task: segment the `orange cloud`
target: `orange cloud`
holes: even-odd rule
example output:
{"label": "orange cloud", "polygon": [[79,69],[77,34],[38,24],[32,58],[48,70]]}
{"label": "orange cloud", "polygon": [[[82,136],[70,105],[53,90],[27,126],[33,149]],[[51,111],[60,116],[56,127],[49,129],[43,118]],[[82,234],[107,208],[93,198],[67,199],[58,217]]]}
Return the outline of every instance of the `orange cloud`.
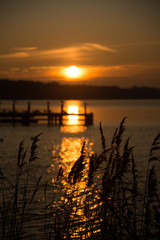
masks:
{"label": "orange cloud", "polygon": [[115,52],[115,50],[106,46],[96,43],[86,43],[76,46],[70,46],[65,48],[61,48],[45,50],[39,50],[35,47],[25,48],[14,48],[14,50],[18,50],[19,51],[14,53],[8,54],[0,55],[0,58],[27,58],[41,58],[41,57],[50,59],[51,58],[59,58],[63,59],[68,58],[66,59],[73,58],[77,58],[80,56],[84,56],[89,52],[100,51],[111,52]]}
{"label": "orange cloud", "polygon": [[9,54],[0,55],[0,58],[5,59],[14,59],[15,57],[15,59],[19,58],[17,59],[21,58],[25,58],[31,56],[26,52],[18,52]]}
{"label": "orange cloud", "polygon": [[37,47],[26,47],[22,48],[16,47],[14,48],[13,49],[13,50],[20,51],[30,51],[37,50]]}
{"label": "orange cloud", "polygon": [[87,72],[87,74],[90,79],[98,77],[131,77],[139,75],[145,75],[149,73],[151,73],[160,72],[160,65],[158,64],[155,65],[151,64],[126,64],[122,65],[104,66],[87,66],[86,70]]}
{"label": "orange cloud", "polygon": [[111,52],[115,52],[115,50],[111,48],[105,46],[95,43],[85,43],[82,47],[82,49],[90,51],[98,50],[103,51]]}

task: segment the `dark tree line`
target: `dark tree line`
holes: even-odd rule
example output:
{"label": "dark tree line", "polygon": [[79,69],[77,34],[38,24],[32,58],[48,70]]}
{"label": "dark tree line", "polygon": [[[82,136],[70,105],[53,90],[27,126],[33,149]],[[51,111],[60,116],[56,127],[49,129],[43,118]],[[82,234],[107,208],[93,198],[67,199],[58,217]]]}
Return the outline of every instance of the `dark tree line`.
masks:
{"label": "dark tree line", "polygon": [[160,88],[139,87],[125,88],[121,88],[114,86],[100,86],[78,85],[62,85],[56,82],[44,83],[37,81],[23,81],[25,80],[14,81],[6,79],[0,79],[0,99],[156,99],[160,98]]}

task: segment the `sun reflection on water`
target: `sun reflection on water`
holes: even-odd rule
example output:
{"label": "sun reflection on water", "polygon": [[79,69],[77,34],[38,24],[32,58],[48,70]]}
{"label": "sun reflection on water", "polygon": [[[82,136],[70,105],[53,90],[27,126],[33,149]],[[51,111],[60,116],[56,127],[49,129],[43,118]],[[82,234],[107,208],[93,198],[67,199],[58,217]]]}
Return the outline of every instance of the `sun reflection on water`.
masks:
{"label": "sun reflection on water", "polygon": [[60,158],[63,162],[62,163],[64,168],[65,168],[67,172],[73,164],[78,158],[80,154],[80,150],[82,146],[82,144],[84,140],[84,138],[70,138],[64,137],[62,140],[61,146],[61,150],[59,154]]}
{"label": "sun reflection on water", "polygon": [[[93,148],[93,142],[88,138],[80,137],[76,134],[70,135],[73,137],[67,137],[67,133],[62,139],[59,145],[53,149],[53,153],[54,157],[50,169],[51,169],[50,174],[55,173],[55,167],[56,165],[58,170],[62,165],[64,176],[57,181],[54,176],[52,180],[53,184],[56,183],[56,190],[54,200],[52,207],[54,209],[58,209],[59,212],[64,214],[63,217],[68,219],[75,224],[73,228],[71,228],[69,233],[72,239],[78,239],[81,235],[81,239],[86,239],[86,236],[90,237],[94,233],[98,233],[100,230],[101,219],[96,220],[98,212],[101,208],[101,204],[102,204],[99,200],[99,192],[95,190],[93,193],[87,184],[88,174],[86,170],[88,168],[89,158],[93,153],[92,146]],[[82,146],[85,140],[86,144],[86,149],[84,153],[86,166],[83,171],[84,173],[81,179],[74,184],[68,181],[67,177],[72,168],[74,164],[81,155]],[[86,228],[86,224],[88,229],[87,236],[85,232]],[[93,222],[92,227],[90,224],[92,220]],[[87,209],[91,209],[89,214]],[[67,237],[65,235],[64,239]]]}
{"label": "sun reflection on water", "polygon": [[66,137],[66,136],[62,138],[61,143],[53,146],[52,155],[52,162],[48,171],[48,173],[54,173],[54,178],[58,170],[61,165],[63,169],[65,174],[67,175],[71,169],[71,168],[77,159],[80,157],[81,151],[82,146],[84,141],[86,142],[86,146],[87,152],[88,155],[93,153],[92,146],[93,146],[93,142],[89,141],[88,137],[86,140],[84,137]]}
{"label": "sun reflection on water", "polygon": [[80,101],[66,101],[64,107],[65,111],[68,115],[63,116],[63,121],[64,125],[71,126],[77,126],[84,125],[84,116],[80,115],[80,114],[84,113],[84,110],[82,106],[82,102]]}
{"label": "sun reflection on water", "polygon": [[77,114],[79,113],[79,109],[78,106],[74,105],[69,105],[68,108],[68,113],[71,114],[75,114],[75,115],[69,115],[68,118],[68,123],[67,121],[68,125],[79,125],[80,124],[79,121],[79,117],[80,116],[76,115]]}
{"label": "sun reflection on water", "polygon": [[[57,197],[54,202],[52,206],[54,208],[65,211],[63,207],[64,205],[67,206],[67,213],[70,220],[75,223],[74,229],[70,230],[71,238],[76,238],[80,236],[80,232],[85,232],[85,225],[88,220],[88,216],[84,212],[86,197],[89,199],[87,201],[91,207],[91,211],[93,211],[91,219],[94,218],[94,211],[100,206],[95,204],[94,197],[92,200],[92,193],[87,188],[87,173],[86,169],[89,163],[89,158],[93,153],[93,142],[89,138],[85,138],[82,133],[88,128],[84,126],[80,126],[81,122],[80,116],[78,115],[80,112],[83,113],[83,111],[77,103],[77,105],[72,103],[73,104],[67,105],[67,111],[65,111],[71,115],[65,116],[66,126],[61,126],[61,133],[65,136],[61,138],[61,142],[53,147],[52,155],[53,155],[52,163],[50,167],[50,174],[52,174],[53,172],[52,181],[54,183],[56,182],[57,190]],[[85,166],[83,170],[82,178],[74,184],[68,181],[68,176],[73,166],[78,159],[80,159],[82,147],[85,141],[85,159],[84,157]],[[56,181],[56,176],[55,174],[61,166],[63,169],[63,176],[60,180]],[[81,239],[85,239],[83,234]],[[96,194],[96,200],[98,197]],[[71,200],[72,203],[70,203],[70,198]]]}
{"label": "sun reflection on water", "polygon": [[61,128],[61,132],[66,133],[79,133],[86,132],[84,131],[88,128],[84,126],[62,126]]}

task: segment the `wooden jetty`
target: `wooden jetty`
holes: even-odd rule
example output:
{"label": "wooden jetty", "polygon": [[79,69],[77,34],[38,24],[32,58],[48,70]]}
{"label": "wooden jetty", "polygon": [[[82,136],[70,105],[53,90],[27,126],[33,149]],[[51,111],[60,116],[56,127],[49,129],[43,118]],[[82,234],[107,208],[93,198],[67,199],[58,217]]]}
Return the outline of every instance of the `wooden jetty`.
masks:
{"label": "wooden jetty", "polygon": [[93,125],[93,113],[87,113],[87,106],[85,102],[84,104],[84,113],[80,113],[76,114],[72,113],[71,114],[64,111],[64,104],[62,100],[61,105],[61,110],[59,113],[53,112],[50,109],[50,102],[47,102],[47,111],[43,112],[39,111],[40,110],[31,111],[31,104],[32,103],[28,102],[28,106],[26,111],[20,112],[16,111],[15,105],[15,101],[13,101],[12,106],[12,111],[7,112],[4,110],[0,112],[0,123],[12,123],[14,127],[16,123],[20,123],[23,125],[30,125],[31,123],[46,122],[47,122],[48,126],[64,126],[65,124],[66,116],[78,116],[78,122],[80,121],[83,123],[79,125],[83,125],[86,126]]}

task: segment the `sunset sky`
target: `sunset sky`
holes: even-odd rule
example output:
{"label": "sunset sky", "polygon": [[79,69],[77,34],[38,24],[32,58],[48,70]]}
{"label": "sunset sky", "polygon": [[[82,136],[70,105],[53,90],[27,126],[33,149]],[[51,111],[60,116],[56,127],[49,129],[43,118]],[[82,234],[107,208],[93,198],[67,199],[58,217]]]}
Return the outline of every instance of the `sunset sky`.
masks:
{"label": "sunset sky", "polygon": [[[47,82],[52,81],[56,81],[62,83],[78,83],[98,85],[114,85],[122,87],[145,86],[160,87],[160,0],[0,0],[0,78],[38,80]],[[70,76],[67,74],[69,66],[76,66],[79,74]]]}

